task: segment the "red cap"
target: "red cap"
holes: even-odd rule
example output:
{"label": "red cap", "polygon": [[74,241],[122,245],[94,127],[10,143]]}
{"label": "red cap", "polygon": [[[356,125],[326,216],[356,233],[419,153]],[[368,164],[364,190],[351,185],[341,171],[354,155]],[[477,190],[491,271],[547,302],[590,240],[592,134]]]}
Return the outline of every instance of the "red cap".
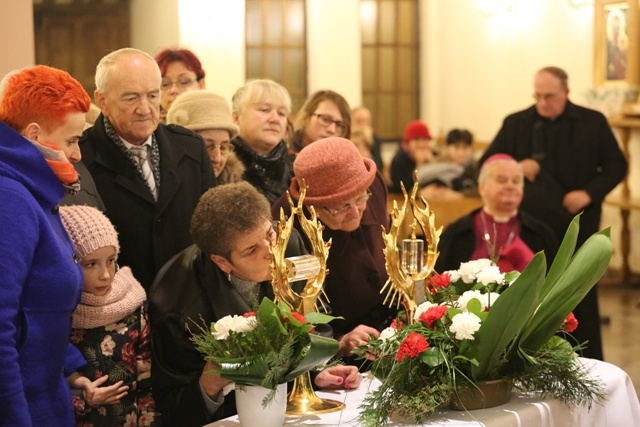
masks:
{"label": "red cap", "polygon": [[404,135],[403,142],[406,142],[413,139],[417,139],[421,138],[432,139],[430,132],[426,124],[420,120],[413,120],[407,124]]}

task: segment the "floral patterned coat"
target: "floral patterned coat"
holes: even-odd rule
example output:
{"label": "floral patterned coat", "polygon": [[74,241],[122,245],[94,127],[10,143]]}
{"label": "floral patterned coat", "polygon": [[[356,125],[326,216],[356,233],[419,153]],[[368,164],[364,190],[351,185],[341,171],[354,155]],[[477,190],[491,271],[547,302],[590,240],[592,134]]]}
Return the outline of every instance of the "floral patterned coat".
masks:
{"label": "floral patterned coat", "polygon": [[129,387],[128,394],[120,400],[120,403],[93,408],[86,403],[82,396],[72,396],[78,427],[93,427],[102,426],[107,427],[160,426],[160,419],[155,410],[155,402],[151,393],[150,371],[151,365],[151,349],[148,320],[148,314],[142,305],[141,307],[118,322],[107,326],[90,329],[73,329],[72,341],[81,352],[88,364],[79,371],[92,381],[104,375],[110,375],[106,385],[111,385],[121,380]]}

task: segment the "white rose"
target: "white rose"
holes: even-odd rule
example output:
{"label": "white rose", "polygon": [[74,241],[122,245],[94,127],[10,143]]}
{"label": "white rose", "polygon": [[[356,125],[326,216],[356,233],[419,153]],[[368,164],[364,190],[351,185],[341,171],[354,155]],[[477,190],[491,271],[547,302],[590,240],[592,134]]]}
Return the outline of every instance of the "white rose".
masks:
{"label": "white rose", "polygon": [[387,327],[380,333],[379,338],[380,340],[385,341],[395,336],[397,332],[396,328],[391,327]]}
{"label": "white rose", "polygon": [[228,338],[230,332],[234,332],[239,333],[251,331],[256,327],[256,318],[253,316],[248,318],[243,316],[235,315],[226,316],[215,322],[215,330],[211,334],[218,340],[224,340]]}
{"label": "white rose", "polygon": [[416,308],[413,318],[415,322],[418,322],[421,315],[429,309],[429,308],[438,305],[427,301],[425,301]]}
{"label": "white rose", "polygon": [[481,327],[481,321],[479,317],[472,313],[466,312],[462,312],[453,317],[451,326],[448,329],[455,334],[455,338],[459,340],[465,339],[474,340],[474,333]]}

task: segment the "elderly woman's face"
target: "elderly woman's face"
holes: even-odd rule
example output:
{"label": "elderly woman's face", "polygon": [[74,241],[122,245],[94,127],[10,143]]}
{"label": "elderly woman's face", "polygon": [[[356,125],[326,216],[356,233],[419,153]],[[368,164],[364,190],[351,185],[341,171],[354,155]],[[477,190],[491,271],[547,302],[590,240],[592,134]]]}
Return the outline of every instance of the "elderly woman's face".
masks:
{"label": "elderly woman's face", "polygon": [[225,166],[230,153],[233,151],[233,146],[230,141],[230,132],[224,129],[206,129],[197,132],[203,139],[210,158],[213,169],[216,177],[220,176],[221,173]]}
{"label": "elderly woman's face", "polygon": [[275,233],[270,220],[265,220],[262,224],[253,230],[238,237],[235,241],[234,247],[227,262],[232,274],[241,280],[259,282],[271,280],[270,264],[272,259],[269,249],[275,242]]}
{"label": "elderly woman's face", "polygon": [[479,192],[487,209],[492,213],[497,214],[510,214],[517,210],[522,200],[524,183],[523,175],[521,167],[517,162],[509,160],[497,160],[486,166],[491,168],[485,179],[479,185]]}
{"label": "elderly woman's face", "polygon": [[259,154],[265,155],[271,152],[279,143],[284,137],[287,124],[287,111],[285,106],[277,104],[269,97],[260,102],[244,106],[239,113],[233,112],[234,121],[240,127],[240,136],[248,146]]}
{"label": "elderly woman's face", "polygon": [[367,190],[350,201],[339,206],[321,207],[316,207],[316,211],[321,222],[327,227],[332,230],[349,232],[354,231],[359,228],[363,214],[367,207],[367,202],[370,197],[371,193]]}

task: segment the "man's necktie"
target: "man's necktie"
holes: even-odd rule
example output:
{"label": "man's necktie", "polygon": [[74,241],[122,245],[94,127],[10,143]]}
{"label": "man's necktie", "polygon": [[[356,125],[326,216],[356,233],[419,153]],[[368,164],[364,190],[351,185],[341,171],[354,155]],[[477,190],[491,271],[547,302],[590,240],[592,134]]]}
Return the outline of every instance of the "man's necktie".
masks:
{"label": "man's necktie", "polygon": [[147,183],[150,190],[155,200],[157,200],[157,189],[154,176],[151,167],[150,163],[148,159],[148,150],[149,146],[145,144],[141,146],[134,146],[130,148],[130,152],[138,162],[142,170],[144,179]]}

